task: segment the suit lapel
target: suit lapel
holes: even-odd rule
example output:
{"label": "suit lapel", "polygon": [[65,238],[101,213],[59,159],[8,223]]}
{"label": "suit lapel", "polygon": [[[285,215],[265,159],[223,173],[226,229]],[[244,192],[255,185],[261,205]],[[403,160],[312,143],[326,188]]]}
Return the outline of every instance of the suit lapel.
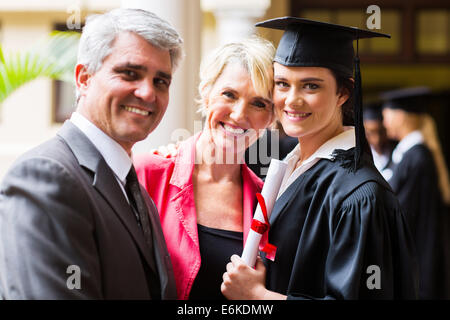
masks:
{"label": "suit lapel", "polygon": [[[194,193],[192,184],[191,184],[180,190],[170,199],[176,209],[177,215],[180,223],[184,228],[196,247],[199,247],[197,223],[195,204],[193,195]],[[174,186],[172,187],[179,188]]]}
{"label": "suit lapel", "polygon": [[161,294],[162,299],[177,299],[176,292],[176,287],[173,269],[170,256],[167,249],[163,232],[160,226],[159,216],[158,211],[152,199],[148,195],[146,190],[141,185],[141,191],[144,195],[144,199],[149,209],[149,215],[151,223],[153,242],[155,253],[155,257],[156,267],[158,271]]}
{"label": "suit lapel", "polygon": [[113,209],[116,214],[128,230],[131,235],[134,239],[147,262],[155,273],[156,271],[155,263],[150,250],[146,242],[141,229],[139,227],[130,206],[124,197],[123,192],[120,188],[109,167],[105,164],[99,166],[95,175],[93,183],[94,188],[97,190]]}
{"label": "suit lapel", "polygon": [[156,271],[153,256],[146,243],[142,232],[137,224],[131,209],[113,173],[99,152],[86,136],[74,125],[70,121],[66,121],[58,133],[66,142],[71,149],[78,161],[80,165],[86,168],[94,173],[94,179],[92,183],[94,187],[104,199],[111,207],[120,220],[125,226],[136,243],[146,261],[155,273]]}
{"label": "suit lapel", "polygon": [[192,177],[195,165],[195,149],[196,143],[201,134],[201,131],[187,140],[181,143],[179,148],[170,182],[171,187],[174,188],[174,194],[170,199],[176,209],[177,215],[180,222],[197,248],[199,245],[196,212],[195,207],[194,194],[192,182]]}
{"label": "suit lapel", "polygon": [[258,184],[260,180],[255,176],[245,164],[241,165],[242,188],[243,200],[242,198],[243,204],[242,208],[243,210],[243,237],[244,247],[246,242],[253,218],[254,212],[256,208],[257,201],[255,195],[256,193],[261,191],[262,187],[262,180],[259,186]]}

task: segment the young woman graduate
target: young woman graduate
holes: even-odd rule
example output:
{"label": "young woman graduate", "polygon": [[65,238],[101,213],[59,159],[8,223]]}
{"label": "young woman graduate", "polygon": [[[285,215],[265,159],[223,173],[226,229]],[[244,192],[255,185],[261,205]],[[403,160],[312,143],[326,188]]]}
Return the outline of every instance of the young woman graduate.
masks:
{"label": "young woman graduate", "polygon": [[428,106],[432,103],[434,96],[427,87],[412,87],[385,92],[381,95],[385,100],[383,107],[384,122],[389,137],[399,141],[393,152],[393,175],[388,181],[395,192],[409,223],[418,254],[420,282],[419,287],[419,299],[450,299],[450,268],[446,264],[450,256],[450,244],[448,238],[448,216],[446,205],[450,205],[450,186],[448,172],[442,152],[434,121],[426,112]]}
{"label": "young woman graduate", "polygon": [[[354,56],[353,41],[361,38],[382,37],[387,35],[353,28],[290,17],[271,19],[256,26],[284,30],[274,61],[274,110],[286,133],[299,139],[299,144],[286,158],[288,168],[270,218],[269,242],[278,247],[274,261],[265,258],[259,259],[254,269],[249,267],[236,255],[232,256],[224,274],[221,290],[228,299],[416,299],[418,285],[417,264],[413,242],[407,223],[393,192],[374,166],[364,132],[362,113],[361,83],[358,56]],[[354,120],[348,107],[350,97],[354,98]],[[345,127],[353,121],[355,127]]]}

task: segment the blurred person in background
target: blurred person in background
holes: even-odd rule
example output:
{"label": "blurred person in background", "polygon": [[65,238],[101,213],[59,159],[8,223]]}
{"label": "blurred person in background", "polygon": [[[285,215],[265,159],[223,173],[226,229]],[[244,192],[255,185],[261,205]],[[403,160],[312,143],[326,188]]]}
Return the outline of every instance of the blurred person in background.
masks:
{"label": "blurred person in background", "polygon": [[414,87],[395,90],[383,93],[382,97],[385,101],[383,105],[383,117],[388,137],[400,141],[392,153],[393,171],[392,176],[388,181],[394,190],[407,217],[416,245],[419,261],[420,280],[419,295],[420,299],[450,299],[449,267],[447,263],[450,255],[450,245],[448,241],[448,213],[446,207],[450,202],[450,186],[448,172],[442,152],[434,121],[431,116],[426,113],[427,107],[433,97],[431,91],[425,87]]}
{"label": "blurred person in background", "polygon": [[367,140],[370,146],[375,166],[387,181],[392,175],[392,169],[390,168],[392,161],[392,152],[395,146],[395,142],[387,137],[386,129],[383,124],[383,119],[381,106],[382,102],[372,102],[364,105],[363,114],[364,126]]}

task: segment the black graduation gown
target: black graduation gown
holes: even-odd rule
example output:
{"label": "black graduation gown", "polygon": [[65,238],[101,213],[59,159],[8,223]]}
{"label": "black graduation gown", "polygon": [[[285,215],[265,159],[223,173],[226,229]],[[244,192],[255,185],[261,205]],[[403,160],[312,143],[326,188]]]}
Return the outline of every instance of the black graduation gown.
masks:
{"label": "black graduation gown", "polygon": [[341,162],[322,159],[293,182],[275,203],[270,220],[269,242],[277,246],[275,262],[262,258],[267,268],[266,285],[268,289],[287,295],[289,299],[416,299],[418,287],[417,266],[412,237],[398,203],[390,187],[378,172],[369,156],[365,153],[362,167],[355,172],[350,172],[341,166]]}
{"label": "black graduation gown", "polygon": [[396,193],[403,210],[407,218],[416,245],[419,264],[420,283],[419,288],[419,299],[450,299],[449,271],[445,265],[445,260],[449,255],[449,245],[445,239],[448,220],[446,209],[442,200],[439,188],[436,167],[431,152],[424,144],[417,144],[404,153],[402,160],[394,168],[392,177],[389,182]]}

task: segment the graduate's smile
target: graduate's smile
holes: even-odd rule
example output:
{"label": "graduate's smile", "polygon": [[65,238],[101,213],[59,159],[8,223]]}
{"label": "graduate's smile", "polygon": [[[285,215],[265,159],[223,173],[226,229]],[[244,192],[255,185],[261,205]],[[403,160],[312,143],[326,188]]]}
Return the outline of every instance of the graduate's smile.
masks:
{"label": "graduate's smile", "polygon": [[303,121],[310,117],[312,114],[312,113],[296,111],[288,110],[290,109],[286,109],[285,108],[284,113],[289,120],[292,121],[297,122]]}
{"label": "graduate's smile", "polygon": [[335,133],[342,125],[341,114],[341,106],[345,99],[338,94],[337,83],[333,74],[329,69],[317,67],[287,67],[278,63],[274,63],[274,100],[275,110],[286,134],[290,136],[299,138],[315,136],[319,141],[325,141],[330,135]]}

